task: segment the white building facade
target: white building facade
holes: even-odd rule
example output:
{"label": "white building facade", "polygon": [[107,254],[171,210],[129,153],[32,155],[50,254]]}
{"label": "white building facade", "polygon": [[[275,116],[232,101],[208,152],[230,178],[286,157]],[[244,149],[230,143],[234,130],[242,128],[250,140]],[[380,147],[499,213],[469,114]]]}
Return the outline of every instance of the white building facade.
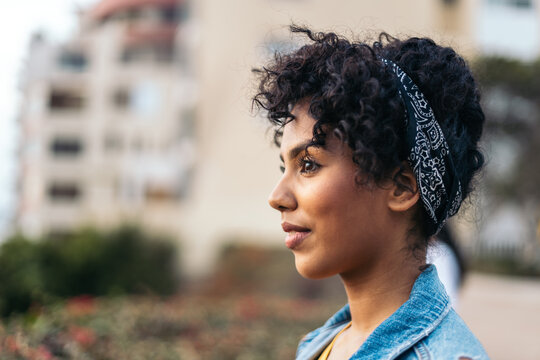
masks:
{"label": "white building facade", "polygon": [[193,112],[197,91],[193,79],[178,53],[182,47],[177,38],[188,8],[176,0],[164,1],[104,1],[82,16],[80,32],[68,43],[55,45],[36,35],[31,43],[26,69],[21,84],[24,97],[20,115],[21,143],[19,154],[19,198],[16,216],[17,227],[26,234],[34,236],[67,231],[76,227],[88,225],[108,227],[125,222],[136,222],[167,233],[178,233],[175,220],[180,200],[188,190],[188,176],[195,157],[192,135]]}

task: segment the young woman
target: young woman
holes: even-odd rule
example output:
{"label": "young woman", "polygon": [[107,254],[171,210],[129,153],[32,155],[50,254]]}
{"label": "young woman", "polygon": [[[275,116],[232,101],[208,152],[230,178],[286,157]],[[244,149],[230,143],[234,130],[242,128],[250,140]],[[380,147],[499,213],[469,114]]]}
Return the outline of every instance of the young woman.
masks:
{"label": "young woman", "polygon": [[283,174],[269,198],[270,205],[281,213],[283,230],[287,233],[285,243],[294,253],[296,268],[305,277],[315,279],[340,274],[348,297],[348,304],[329,319],[326,323],[303,338],[298,348],[296,359],[486,359],[487,355],[477,340],[452,308],[434,267],[426,264],[426,250],[429,238],[440,230],[448,217],[454,215],[471,190],[471,180],[483,163],[483,157],[477,147],[484,121],[477,86],[464,60],[451,49],[439,46],[428,38],[395,39],[384,33],[374,45],[350,41],[333,33],[312,33],[309,29],[294,27],[290,30],[305,34],[311,42],[290,54],[277,55],[273,63],[257,71],[260,77],[259,93],[254,97],[254,104],[267,111],[269,120],[276,126],[275,139],[280,148]]}

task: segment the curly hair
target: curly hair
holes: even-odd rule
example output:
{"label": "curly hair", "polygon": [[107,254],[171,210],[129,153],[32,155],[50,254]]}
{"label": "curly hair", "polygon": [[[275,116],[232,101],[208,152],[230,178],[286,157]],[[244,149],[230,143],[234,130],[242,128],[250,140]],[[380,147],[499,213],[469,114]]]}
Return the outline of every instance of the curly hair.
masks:
{"label": "curly hair", "polygon": [[[334,33],[313,32],[307,28],[292,25],[290,29],[293,33],[302,33],[310,39],[309,43],[288,54],[276,54],[273,62],[269,66],[253,70],[258,74],[259,88],[253,99],[254,107],[266,110],[268,118],[275,127],[274,140],[279,145],[284,125],[293,120],[292,107],[300,101],[308,100],[310,114],[315,120],[311,146],[324,146],[326,135],[331,132],[352,149],[352,160],[358,167],[358,178],[364,183],[380,184],[383,180],[391,178],[397,168],[403,171],[409,152],[405,139],[405,107],[399,95],[396,77],[382,62],[381,58],[391,60],[407,73],[419,87],[429,102],[444,133],[461,183],[464,198],[472,191],[471,180],[483,165],[484,158],[478,147],[484,121],[484,115],[479,102],[480,97],[478,88],[467,64],[452,48],[439,46],[431,39],[414,37],[402,41],[385,33],[380,34],[377,41],[371,45],[361,42],[354,42]],[[433,234],[423,226],[423,210],[417,220],[421,233],[426,239]],[[400,185],[397,175],[392,178]]]}

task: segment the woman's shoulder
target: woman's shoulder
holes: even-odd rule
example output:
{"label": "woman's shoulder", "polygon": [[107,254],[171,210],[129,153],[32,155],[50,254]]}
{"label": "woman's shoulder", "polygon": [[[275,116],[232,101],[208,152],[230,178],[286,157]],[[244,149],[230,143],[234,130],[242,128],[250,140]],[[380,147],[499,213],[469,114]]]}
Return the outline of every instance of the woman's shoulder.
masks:
{"label": "woman's shoulder", "polygon": [[417,359],[458,359],[465,360],[470,359],[481,360],[489,358],[480,342],[457,313],[452,308],[447,315],[443,318],[438,326],[427,336],[416,344],[413,349]]}

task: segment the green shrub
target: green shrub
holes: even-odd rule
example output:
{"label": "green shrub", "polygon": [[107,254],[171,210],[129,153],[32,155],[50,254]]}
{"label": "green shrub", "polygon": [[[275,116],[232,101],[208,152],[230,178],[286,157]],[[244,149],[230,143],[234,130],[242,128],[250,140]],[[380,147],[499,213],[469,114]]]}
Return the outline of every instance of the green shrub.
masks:
{"label": "green shrub", "polygon": [[[157,239],[146,239],[144,233],[133,227],[123,227],[109,234],[106,240],[108,247],[104,265],[111,269],[110,273],[104,274],[109,280],[104,280],[104,283],[109,283],[108,292],[112,290],[120,290],[121,292],[132,293],[150,292],[162,295],[169,295],[175,292],[178,282],[177,276],[176,255],[175,247],[168,241]],[[115,289],[110,285],[122,285],[123,289]]]}
{"label": "green shrub", "polygon": [[143,293],[150,293],[160,295],[169,295],[175,292],[178,282],[177,258],[175,246],[169,241],[151,238],[136,227],[125,226],[110,232],[101,232],[94,229],[83,229],[67,235],[46,238],[39,241],[33,241],[17,236],[7,240],[0,249],[0,314],[5,316],[12,312],[26,311],[33,302],[41,303],[46,299],[55,297],[64,298],[85,294],[94,296]]}
{"label": "green shrub", "polygon": [[18,235],[6,241],[0,246],[0,315],[5,316],[14,311],[24,311],[30,307],[33,302],[39,302],[43,300],[44,294],[44,289],[41,274],[38,245]]}
{"label": "green shrub", "polygon": [[107,246],[102,235],[94,230],[87,229],[69,235],[56,238],[47,238],[42,241],[40,259],[43,279],[45,288],[52,294],[62,297],[68,297],[83,294],[102,295],[104,292],[100,287],[104,270],[103,258],[107,255]]}
{"label": "green shrub", "polygon": [[165,295],[173,293],[176,288],[175,250],[173,245],[166,241],[147,238],[145,234],[135,227],[124,227],[109,233],[101,233],[91,229],[82,230],[67,237],[46,239],[43,243],[42,261],[45,285],[47,289],[56,295],[67,297],[81,294],[100,295],[107,295],[150,292]]}

